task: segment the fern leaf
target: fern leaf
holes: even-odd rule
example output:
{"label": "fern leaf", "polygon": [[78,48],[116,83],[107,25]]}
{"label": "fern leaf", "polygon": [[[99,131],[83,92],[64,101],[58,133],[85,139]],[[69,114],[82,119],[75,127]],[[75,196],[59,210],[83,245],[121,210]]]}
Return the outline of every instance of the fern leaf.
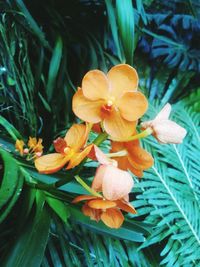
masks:
{"label": "fern leaf", "polygon": [[[199,161],[200,155],[199,147],[200,143],[199,134],[199,129],[200,115],[193,112],[189,109],[184,108],[181,102],[174,107],[175,111],[173,115],[173,119],[179,121],[188,131],[187,137],[182,145],[159,145],[153,139],[149,139],[144,145],[149,149],[154,156],[155,163],[152,169],[147,172],[142,182],[137,183],[137,188],[140,188],[142,193],[135,202],[140,216],[140,209],[142,214],[147,216],[144,221],[154,223],[155,226],[153,233],[141,247],[144,248],[168,238],[167,242],[161,253],[163,259],[161,263],[167,266],[198,266],[200,263],[200,255],[199,251],[200,245],[200,203],[199,199],[200,187],[200,179],[199,175],[200,171]],[[148,209],[144,212],[146,203],[148,203]],[[154,113],[152,108],[149,113]]]}

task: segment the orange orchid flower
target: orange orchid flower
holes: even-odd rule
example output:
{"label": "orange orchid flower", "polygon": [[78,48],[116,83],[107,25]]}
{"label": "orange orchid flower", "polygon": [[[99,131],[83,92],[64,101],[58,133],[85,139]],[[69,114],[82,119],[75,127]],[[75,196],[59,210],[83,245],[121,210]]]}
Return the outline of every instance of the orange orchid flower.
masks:
{"label": "orange orchid flower", "polygon": [[115,138],[120,139],[126,138],[133,134],[138,119],[146,112],[148,105],[147,99],[145,97],[142,93],[137,91],[138,81],[138,76],[136,70],[127,64],[121,64],[113,67],[106,75],[102,72],[98,70],[89,71],[84,77],[82,83],[82,88],[78,89],[73,98],[73,111],[78,117],[87,122],[94,123],[103,122],[103,127],[108,134]]}
{"label": "orange orchid flower", "polygon": [[66,169],[70,169],[78,165],[89,153],[93,145],[89,145],[84,148],[86,142],[89,134],[89,129],[88,125],[80,124],[74,124],[67,132],[64,138],[59,138],[54,141],[54,146],[57,153],[48,154],[41,157],[35,160],[35,166],[37,170],[41,173],[47,174],[56,172],[62,168],[68,163]]}
{"label": "orange orchid flower", "polygon": [[83,205],[82,210],[85,216],[88,216],[93,220],[97,221],[102,220],[108,227],[113,228],[120,228],[124,220],[124,216],[120,210],[134,214],[136,214],[136,210],[125,200],[124,199],[113,201],[107,200],[102,197],[102,198],[94,196],[88,195],[82,195],[77,197],[71,202],[73,203],[77,203],[81,201],[87,200],[85,204]]}
{"label": "orange orchid flower", "polygon": [[83,195],[76,197],[73,201],[73,203],[77,203],[84,200],[87,200],[82,209],[83,213],[88,216],[93,220],[97,221],[102,220],[108,227],[115,228],[119,228],[122,224],[124,220],[124,217],[121,210],[135,214],[136,212],[134,208],[130,204],[128,201],[128,195],[131,190],[133,186],[133,182],[132,178],[129,173],[121,170],[114,166],[110,165],[100,165],[97,170],[92,185],[92,190],[96,192],[97,191],[102,191],[103,196],[97,193],[100,196],[94,195]]}
{"label": "orange orchid flower", "polygon": [[142,177],[143,175],[143,171],[149,168],[153,165],[154,161],[152,156],[146,151],[140,147],[140,145],[139,140],[133,140],[135,141],[123,142],[114,142],[116,141],[111,142],[111,153],[121,151],[125,152],[123,156],[115,157],[111,157],[118,162],[118,167],[123,170],[129,170],[138,177]]}

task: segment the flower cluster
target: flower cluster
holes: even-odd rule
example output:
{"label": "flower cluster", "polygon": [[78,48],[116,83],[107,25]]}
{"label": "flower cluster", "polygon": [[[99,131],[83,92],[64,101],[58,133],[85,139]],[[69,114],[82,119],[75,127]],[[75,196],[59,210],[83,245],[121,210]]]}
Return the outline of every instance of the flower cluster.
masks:
{"label": "flower cluster", "polygon": [[29,139],[27,144],[27,146],[23,140],[21,140],[17,139],[15,145],[15,149],[19,152],[21,156],[26,156],[27,161],[28,160],[32,160],[36,158],[38,158],[42,156],[43,150],[42,140],[40,137],[38,140],[34,137],[29,137]]}
{"label": "flower cluster", "polygon": [[[153,120],[144,122],[139,125],[139,119],[146,113],[148,106],[148,102],[144,94],[138,90],[138,76],[136,70],[127,64],[121,64],[115,66],[106,74],[98,70],[89,71],[83,78],[81,88],[79,88],[73,97],[72,107],[76,116],[85,122],[80,124],[74,124],[67,132],[64,138],[59,137],[54,142],[55,153],[48,154],[35,159],[35,167],[41,173],[49,174],[57,171],[63,168],[67,170],[71,169],[79,165],[79,168],[75,169],[75,178],[90,194],[78,196],[72,202],[77,203],[81,201],[85,201],[82,210],[85,215],[98,222],[100,220],[109,227],[114,228],[118,228],[122,225],[124,218],[122,211],[129,212],[135,214],[136,210],[129,202],[129,195],[134,185],[131,172],[138,177],[142,177],[143,171],[151,167],[154,161],[150,153],[149,153],[141,147],[139,139],[144,138],[151,134],[161,143],[181,143],[186,134],[186,130],[174,122],[169,119],[171,107],[168,103]],[[100,164],[97,170],[90,188],[78,175],[82,167],[84,162],[88,158],[96,161]],[[104,154],[97,146],[107,138],[110,140],[110,153]],[[88,144],[88,138],[90,131],[95,131],[99,134],[97,138],[94,142]],[[23,148],[24,144],[18,140],[16,146],[22,156],[25,153]],[[29,148],[36,152],[36,143],[32,144],[29,142]]]}

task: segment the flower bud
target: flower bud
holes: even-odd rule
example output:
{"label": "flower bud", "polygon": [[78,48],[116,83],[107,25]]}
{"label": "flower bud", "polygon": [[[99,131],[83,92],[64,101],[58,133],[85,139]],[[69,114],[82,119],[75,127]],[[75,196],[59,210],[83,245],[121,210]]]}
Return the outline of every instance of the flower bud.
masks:
{"label": "flower bud", "polygon": [[97,171],[92,184],[92,187],[94,190],[98,190],[102,191],[104,197],[108,200],[112,200],[112,201],[124,198],[128,197],[127,196],[130,192],[134,184],[133,180],[130,174],[126,171],[121,170],[114,166],[110,165],[100,165],[100,166]]}
{"label": "flower bud", "polygon": [[182,127],[173,121],[172,121],[168,119],[171,111],[171,106],[168,102],[153,120],[144,122],[141,125],[143,129],[151,128],[153,132],[152,133],[152,134],[159,142],[164,144],[168,143],[173,144],[177,144],[182,143],[183,140],[187,133],[187,131]]}

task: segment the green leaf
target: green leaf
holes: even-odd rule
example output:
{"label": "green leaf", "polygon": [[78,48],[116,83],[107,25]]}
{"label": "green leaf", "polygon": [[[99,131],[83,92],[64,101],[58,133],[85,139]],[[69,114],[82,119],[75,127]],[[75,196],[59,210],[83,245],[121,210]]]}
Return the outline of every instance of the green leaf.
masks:
{"label": "green leaf", "polygon": [[0,208],[7,203],[14,193],[15,192],[19,177],[18,178],[19,170],[18,165],[11,155],[7,152],[1,149],[0,150],[0,155],[3,161],[4,172],[3,175],[1,183],[0,192]]}
{"label": "green leaf", "polygon": [[35,267],[40,267],[48,239],[50,223],[50,217],[47,210],[45,206],[43,206],[43,201],[40,200],[38,203],[36,212],[34,217],[30,218],[30,220],[19,234],[17,235],[16,240],[12,248],[9,252],[4,262],[3,266],[7,266],[9,267],[13,266],[18,267],[28,267],[26,266]]}
{"label": "green leaf", "polygon": [[38,38],[45,47],[49,47],[48,43],[45,38],[44,34],[32,16],[26,7],[23,1],[21,0],[16,0],[16,3],[18,7],[23,14],[27,21],[28,25],[32,31]]}
{"label": "green leaf", "polygon": [[0,126],[1,124],[10,135],[13,139],[15,142],[18,139],[22,139],[22,136],[20,134],[12,124],[7,121],[4,117],[0,116]]}
{"label": "green leaf", "polygon": [[120,0],[116,0],[116,4],[117,18],[118,25],[122,43],[123,45],[125,57],[128,64],[132,65],[133,61],[134,43],[134,11],[133,7],[132,2],[131,0],[122,1]]}
{"label": "green leaf", "polygon": [[147,23],[147,17],[144,9],[143,2],[142,0],[136,0],[137,9],[142,18],[144,24],[146,25]]}
{"label": "green leaf", "polygon": [[14,79],[9,76],[8,75],[7,80],[8,85],[13,86],[14,86],[16,82],[15,81]]}
{"label": "green leaf", "polygon": [[68,218],[69,218],[70,214],[69,215],[68,207],[63,202],[52,197],[46,197],[46,200],[48,204],[53,210],[61,219],[65,223],[66,223]]}
{"label": "green leaf", "polygon": [[45,108],[48,112],[51,112],[51,108],[47,101],[45,99],[40,92],[38,95],[41,100],[41,101],[43,104]]}
{"label": "green leaf", "polygon": [[109,22],[111,29],[111,30],[115,44],[118,57],[119,57],[120,61],[123,61],[121,47],[118,34],[118,29],[116,19],[115,11],[111,0],[105,0],[106,6]]}
{"label": "green leaf", "polygon": [[19,170],[17,163],[13,157],[7,152],[1,149],[0,150],[0,156],[1,156],[3,160],[4,172],[0,188],[0,218],[0,223],[6,218],[16,202],[20,195],[22,190],[23,184],[23,177]]}
{"label": "green leaf", "polygon": [[48,77],[47,87],[46,89],[48,100],[49,101],[52,99],[55,85],[55,83],[59,69],[61,61],[63,44],[61,37],[59,36],[57,39],[55,47],[53,51],[52,57],[50,63]]}

